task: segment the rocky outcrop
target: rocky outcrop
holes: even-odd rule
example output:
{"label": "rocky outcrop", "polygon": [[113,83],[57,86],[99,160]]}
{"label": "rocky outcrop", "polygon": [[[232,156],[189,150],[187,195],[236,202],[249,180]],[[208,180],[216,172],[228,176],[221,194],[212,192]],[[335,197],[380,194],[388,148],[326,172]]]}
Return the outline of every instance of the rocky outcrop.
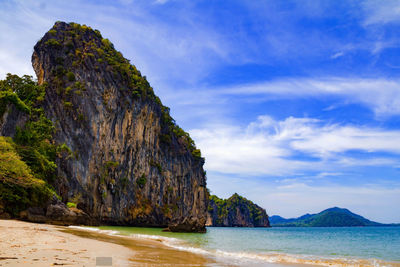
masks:
{"label": "rocky outcrop", "polygon": [[214,195],[211,195],[209,201],[207,221],[207,226],[239,227],[271,227],[265,210],[252,202],[243,197],[242,197],[235,193],[230,198],[226,199],[221,199]]}
{"label": "rocky outcrop", "polygon": [[28,115],[23,111],[17,108],[18,107],[14,104],[7,104],[5,107],[4,113],[2,115],[0,112],[0,136],[14,136],[17,128],[19,127],[23,127],[26,122],[28,119]]}
{"label": "rocky outcrop", "polygon": [[94,225],[98,224],[90,216],[81,210],[74,208],[69,208],[62,202],[54,196],[48,204],[41,207],[31,207],[24,211],[20,212],[19,217],[20,219],[39,223],[47,223],[59,225],[77,225],[81,224],[88,225]]}
{"label": "rocky outcrop", "polygon": [[[168,227],[173,231],[205,232],[207,202],[206,179],[203,167],[204,161],[190,136],[179,127],[169,115],[169,109],[163,105],[144,76],[117,51],[109,40],[102,37],[100,32],[84,25],[72,23],[57,22],[34,47],[32,62],[39,84],[46,85],[46,91],[42,106],[46,115],[53,123],[56,129],[53,141],[57,144],[65,144],[63,154],[57,158],[57,177],[53,186],[61,198],[63,203],[72,202],[83,212],[71,221],[76,222],[122,225]],[[52,221],[49,210],[67,222],[69,212],[58,204],[43,211],[31,211],[24,215],[26,219],[43,216]],[[6,113],[2,116],[2,132],[9,131],[3,135],[13,136],[7,118],[13,117],[14,126],[25,118],[19,114]]]}

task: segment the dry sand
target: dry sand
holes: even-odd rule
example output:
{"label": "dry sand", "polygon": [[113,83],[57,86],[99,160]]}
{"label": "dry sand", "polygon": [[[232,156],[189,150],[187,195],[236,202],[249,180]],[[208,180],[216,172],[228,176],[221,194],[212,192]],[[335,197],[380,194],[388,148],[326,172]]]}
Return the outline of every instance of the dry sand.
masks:
{"label": "dry sand", "polygon": [[[222,266],[221,264],[207,258],[191,253],[172,249],[161,244],[161,242],[110,236],[87,231],[74,230],[67,227],[31,223],[13,220],[0,220],[0,266],[96,266],[96,259],[99,266]],[[108,264],[110,260],[110,256],[112,260],[112,265]]]}

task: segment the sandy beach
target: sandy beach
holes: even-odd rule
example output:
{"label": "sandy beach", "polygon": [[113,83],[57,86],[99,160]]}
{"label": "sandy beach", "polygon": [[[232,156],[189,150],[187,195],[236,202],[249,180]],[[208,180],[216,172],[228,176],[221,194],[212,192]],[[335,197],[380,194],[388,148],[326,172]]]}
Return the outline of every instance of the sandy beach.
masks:
{"label": "sandy beach", "polygon": [[83,231],[57,226],[31,223],[14,220],[0,220],[0,266],[208,266],[216,264],[212,260],[192,253],[176,250],[167,247],[157,241],[134,239],[104,235],[93,232]]}
{"label": "sandy beach", "polygon": [[387,262],[377,260],[373,261],[360,259],[352,261],[342,259],[300,258],[282,254],[266,254],[260,257],[261,261],[248,261],[238,262],[233,259],[229,260],[232,255],[226,255],[224,260],[213,257],[207,257],[203,255],[177,249],[164,245],[161,239],[143,239],[129,236],[112,235],[82,228],[38,224],[14,220],[0,220],[0,266],[124,266],[228,266],[266,266],[283,267],[294,266],[298,267],[311,266],[376,266],[399,266],[399,263]]}

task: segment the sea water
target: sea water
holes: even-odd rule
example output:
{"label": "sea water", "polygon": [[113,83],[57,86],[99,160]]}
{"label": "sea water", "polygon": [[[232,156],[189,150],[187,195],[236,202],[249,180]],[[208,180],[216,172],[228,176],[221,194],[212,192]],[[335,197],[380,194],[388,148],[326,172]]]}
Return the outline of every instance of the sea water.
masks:
{"label": "sea water", "polygon": [[272,264],[270,263],[330,265],[343,266],[400,266],[400,227],[300,227],[286,228],[282,227],[264,228],[240,228],[218,227],[208,227],[206,234],[162,232],[160,228],[123,227],[108,226],[93,229],[113,234],[158,240],[171,247],[203,254],[210,257],[214,257],[219,260],[226,260],[238,266]]}

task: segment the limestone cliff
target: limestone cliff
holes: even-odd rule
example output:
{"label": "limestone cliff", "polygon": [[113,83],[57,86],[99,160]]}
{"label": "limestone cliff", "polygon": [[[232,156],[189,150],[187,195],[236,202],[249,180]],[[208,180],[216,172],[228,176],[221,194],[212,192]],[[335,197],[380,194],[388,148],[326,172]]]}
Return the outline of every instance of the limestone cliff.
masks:
{"label": "limestone cliff", "polygon": [[242,197],[235,193],[229,198],[225,200],[221,199],[214,195],[210,195],[208,210],[207,226],[241,227],[270,227],[268,216],[265,210],[252,202],[243,197]]}
{"label": "limestone cliff", "polygon": [[47,85],[43,106],[46,115],[53,123],[56,129],[54,140],[57,144],[64,144],[70,149],[56,159],[57,171],[54,186],[64,203],[73,202],[96,222],[106,224],[168,227],[173,231],[205,231],[207,201],[206,179],[203,167],[204,161],[190,136],[177,126],[169,114],[169,109],[163,105],[150,86],[145,77],[116,50],[108,39],[104,39],[98,31],[86,26],[72,23],[57,22],[34,47],[32,63],[40,84]]}

